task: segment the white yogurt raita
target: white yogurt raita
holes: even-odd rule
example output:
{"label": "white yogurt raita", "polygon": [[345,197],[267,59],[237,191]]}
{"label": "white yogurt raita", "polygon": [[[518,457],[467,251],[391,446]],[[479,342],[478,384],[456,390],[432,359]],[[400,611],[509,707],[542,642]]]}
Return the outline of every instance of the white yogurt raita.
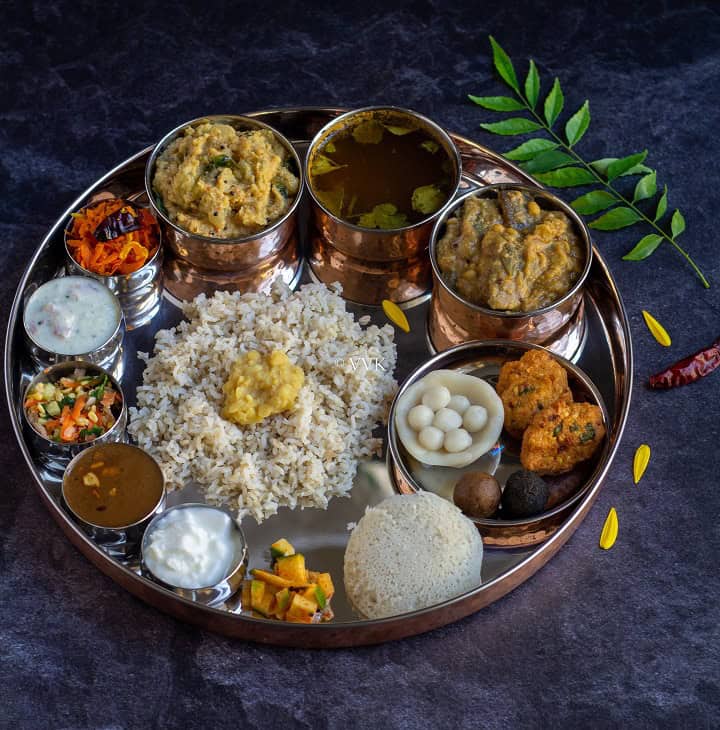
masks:
{"label": "white yogurt raita", "polygon": [[143,560],[147,569],[160,580],[170,585],[188,589],[194,589],[213,586],[227,577],[233,570],[242,552],[240,534],[229,515],[212,507],[194,506],[170,510],[150,528],[143,551]]}
{"label": "white yogurt raita", "polygon": [[122,315],[121,307],[115,295],[103,284],[89,277],[70,276],[53,279],[40,286],[31,296],[25,308],[24,324],[27,334],[36,345],[49,352],[64,355],[80,355],[95,352],[115,334]]}

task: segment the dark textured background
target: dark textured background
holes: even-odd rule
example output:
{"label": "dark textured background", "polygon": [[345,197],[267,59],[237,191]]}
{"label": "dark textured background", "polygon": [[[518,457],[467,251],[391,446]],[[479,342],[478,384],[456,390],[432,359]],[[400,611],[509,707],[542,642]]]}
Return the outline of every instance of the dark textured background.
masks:
{"label": "dark textured background", "polygon": [[[364,105],[383,101],[416,108],[449,128],[504,150],[511,144],[478,130],[478,123],[493,116],[466,102],[466,94],[503,94],[491,70],[486,34],[493,33],[523,69],[532,55],[546,80],[555,73],[563,80],[569,108],[589,97],[594,122],[580,149],[592,158],[650,149],[650,161],[689,223],[682,240],[713,282],[706,292],[680,257],[665,244],[646,264],[623,263],[620,258],[642,234],[628,231],[596,236],[626,301],[635,344],[637,381],[627,431],[598,502],[572,539],[546,568],[509,596],[467,620],[423,636],[383,646],[330,652],[309,652],[239,643],[183,625],[149,608],[118,588],[69,545],[44,508],[16,451],[5,410],[0,421],[0,726],[30,728],[172,728],[198,724],[219,727],[712,727],[720,710],[717,552],[720,505],[717,447],[720,374],[687,388],[665,393],[648,392],[642,384],[649,373],[720,335],[716,144],[720,120],[720,6],[715,3],[539,3],[535,2],[459,3],[426,0],[389,4],[369,0],[361,4],[257,3],[195,4],[1,3],[0,72],[0,288],[3,331],[14,291],[29,256],[61,211],[99,175],[183,121],[199,115],[289,105]],[[620,535],[611,552],[596,546],[604,517],[613,504],[619,511]],[[639,314],[648,308],[669,328],[674,345],[664,350],[649,335]],[[635,447],[646,440],[654,455],[640,487],[631,483],[631,461]]]}

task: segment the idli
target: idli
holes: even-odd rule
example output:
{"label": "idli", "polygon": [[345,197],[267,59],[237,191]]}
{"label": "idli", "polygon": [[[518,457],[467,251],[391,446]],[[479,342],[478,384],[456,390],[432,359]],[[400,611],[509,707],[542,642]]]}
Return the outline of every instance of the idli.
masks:
{"label": "idli", "polygon": [[477,528],[454,504],[432,493],[423,491],[412,495],[396,495],[367,510],[351,534],[344,558],[344,581],[348,597],[356,609],[367,618],[382,618],[422,609],[449,599],[478,587],[481,583],[483,544]]}

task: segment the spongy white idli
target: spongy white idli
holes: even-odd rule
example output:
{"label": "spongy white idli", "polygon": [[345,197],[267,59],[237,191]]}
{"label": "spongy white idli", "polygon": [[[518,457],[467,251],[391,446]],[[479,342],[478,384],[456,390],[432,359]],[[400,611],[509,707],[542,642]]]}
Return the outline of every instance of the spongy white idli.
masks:
{"label": "spongy white idli", "polygon": [[351,534],[344,558],[344,578],[347,595],[357,610],[368,618],[387,617],[431,606],[478,587],[481,582],[481,568],[483,553],[482,539],[475,525],[452,503],[430,492],[421,492],[416,494],[392,496],[373,508],[368,509]]}

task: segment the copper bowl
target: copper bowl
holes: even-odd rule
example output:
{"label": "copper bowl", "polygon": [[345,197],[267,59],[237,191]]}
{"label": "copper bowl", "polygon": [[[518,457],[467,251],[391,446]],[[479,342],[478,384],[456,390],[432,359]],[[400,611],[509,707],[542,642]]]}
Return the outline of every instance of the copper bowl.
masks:
{"label": "copper bowl", "polygon": [[[398,493],[411,494],[426,488],[452,500],[451,484],[465,471],[484,471],[498,475],[501,483],[511,472],[521,468],[519,457],[519,444],[502,432],[500,440],[504,450],[495,455],[490,452],[464,469],[417,466],[414,474],[408,455],[398,437],[395,421],[396,404],[404,392],[413,384],[431,372],[440,369],[450,369],[482,377],[494,386],[501,366],[504,362],[518,359],[530,349],[546,349],[533,344],[502,340],[461,344],[436,355],[418,367],[409,375],[396,395],[392,404],[388,420],[388,469],[393,486]],[[519,547],[537,544],[546,540],[564,523],[572,510],[591,489],[599,478],[609,445],[607,435],[600,450],[589,460],[566,475],[544,478],[555,482],[545,512],[523,519],[471,518],[481,533],[485,544],[506,547]],[[552,355],[567,371],[569,384],[576,400],[592,403],[599,406],[607,429],[610,421],[601,393],[585,373],[565,358]],[[417,476],[419,468],[425,476],[421,481]]]}
{"label": "copper bowl", "polygon": [[[297,210],[304,186],[302,165],[296,151],[288,139],[267,124],[249,117],[233,115],[216,115],[198,118],[182,124],[167,134],[155,147],[147,162],[145,172],[145,186],[151,207],[160,223],[164,239],[173,257],[166,265],[166,272],[176,269],[180,272],[176,277],[181,284],[183,277],[204,277],[221,283],[215,288],[239,288],[246,292],[265,289],[277,278],[288,279],[288,273],[281,262],[287,262],[292,268],[289,279],[293,279],[302,262],[298,254]],[[287,151],[299,180],[298,192],[286,213],[263,230],[245,237],[224,239],[188,232],[170,219],[153,185],[156,161],[169,144],[181,135],[184,130],[207,122],[228,124],[238,130],[269,130]],[[235,280],[239,286],[232,287]]]}
{"label": "copper bowl", "polygon": [[[305,175],[310,196],[311,221],[310,256],[311,275],[324,283],[340,282],[343,286],[343,296],[348,300],[367,305],[379,305],[384,298],[400,303],[410,303],[421,298],[428,293],[432,282],[427,250],[434,224],[457,192],[461,179],[461,160],[457,148],[447,133],[433,121],[413,111],[396,107],[376,106],[347,112],[329,122],[315,136],[310,144],[305,162]],[[394,122],[399,125],[410,123],[426,132],[438,143],[452,165],[450,192],[445,206],[417,223],[400,228],[383,230],[363,228],[348,222],[331,213],[320,201],[313,190],[309,173],[314,158],[328,138],[361,121],[371,118]]]}
{"label": "copper bowl", "polygon": [[[551,346],[556,339],[561,338],[572,324],[582,328],[583,302],[584,285],[592,264],[592,246],[588,230],[583,221],[568,204],[543,189],[512,183],[501,183],[486,186],[457,198],[439,217],[434,228],[430,245],[430,256],[433,278],[433,291],[428,320],[428,336],[433,349],[440,351],[464,342],[498,338]],[[438,241],[442,237],[447,219],[460,208],[468,197],[495,197],[500,190],[520,190],[533,196],[541,208],[562,211],[572,221],[585,252],[585,265],[577,281],[560,299],[542,308],[527,312],[509,312],[495,310],[469,302],[456,293],[443,278],[438,265],[436,253]],[[561,353],[570,358],[574,353],[566,349]]]}

